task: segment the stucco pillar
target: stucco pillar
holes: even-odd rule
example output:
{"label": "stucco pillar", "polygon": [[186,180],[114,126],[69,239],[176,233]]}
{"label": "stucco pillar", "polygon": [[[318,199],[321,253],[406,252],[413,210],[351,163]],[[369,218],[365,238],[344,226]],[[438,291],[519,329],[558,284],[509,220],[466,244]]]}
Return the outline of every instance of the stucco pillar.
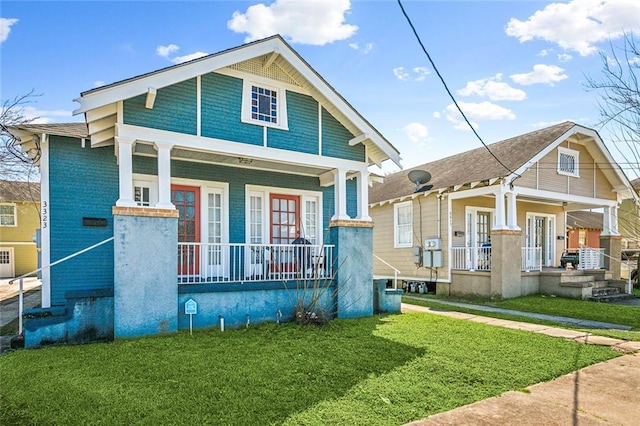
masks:
{"label": "stucco pillar", "polygon": [[522,233],[518,230],[498,230],[494,229],[491,233],[491,295],[506,298],[513,298],[523,295],[521,283],[521,274],[522,252],[521,247]]}
{"label": "stucco pillar", "polygon": [[349,220],[350,218],[347,213],[346,180],[346,170],[341,169],[333,170],[334,176],[334,198],[335,210],[334,215],[330,220]]}
{"label": "stucco pillar", "polygon": [[351,221],[331,221],[330,226],[330,238],[331,244],[335,245],[334,259],[336,294],[336,311],[338,318],[352,318],[369,316],[373,315],[373,294],[374,290],[373,281],[373,221]]}
{"label": "stucco pillar", "polygon": [[113,208],[114,222],[114,334],[115,338],[144,336],[176,331],[178,327],[177,236],[178,210],[117,206]]}
{"label": "stucco pillar", "polygon": [[372,220],[368,213],[368,200],[369,178],[369,171],[359,171],[357,178],[357,215],[356,220],[368,221]]}
{"label": "stucco pillar", "polygon": [[115,140],[117,145],[118,155],[119,187],[119,197],[116,202],[116,206],[129,207],[135,207],[136,203],[133,197],[133,177],[132,160],[134,139],[115,136]]}
{"label": "stucco pillar", "polygon": [[604,266],[607,271],[611,272],[612,276],[612,279],[616,280],[620,279],[621,271],[621,258],[622,236],[618,235],[600,235],[600,247],[604,249],[605,256],[604,259]]}
{"label": "stucco pillar", "polygon": [[166,209],[175,209],[175,207],[171,201],[171,173],[170,152],[174,144],[161,143],[155,142],[154,144],[158,152],[158,202],[156,205],[157,208]]}

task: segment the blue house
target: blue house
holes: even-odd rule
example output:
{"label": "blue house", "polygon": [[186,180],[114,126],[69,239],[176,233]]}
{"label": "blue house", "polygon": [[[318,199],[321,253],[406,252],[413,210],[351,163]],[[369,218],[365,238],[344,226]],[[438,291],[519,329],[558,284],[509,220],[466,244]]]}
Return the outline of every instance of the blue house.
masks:
{"label": "blue house", "polygon": [[309,297],[302,289],[320,283],[323,310],[344,318],[371,315],[374,310],[372,266],[372,221],[368,213],[369,166],[389,159],[399,164],[399,152],[278,35],[81,93],[76,114],[84,114],[86,123],[13,126],[11,130],[26,151],[38,152],[41,173],[42,265],[82,252],[43,271],[42,308],[26,312],[25,346],[139,336],[169,332],[190,326],[185,304],[198,311],[191,317],[194,327],[216,326],[222,318],[228,326],[294,319],[296,302]]}

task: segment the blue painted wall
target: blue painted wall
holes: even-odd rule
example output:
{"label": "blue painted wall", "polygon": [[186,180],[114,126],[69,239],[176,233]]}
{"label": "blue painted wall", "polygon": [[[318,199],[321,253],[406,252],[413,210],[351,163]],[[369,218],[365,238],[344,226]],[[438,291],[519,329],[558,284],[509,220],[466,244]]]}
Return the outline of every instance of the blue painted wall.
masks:
{"label": "blue painted wall", "polygon": [[201,132],[202,136],[256,145],[263,145],[263,127],[241,122],[241,112],[243,80],[215,73],[211,73],[201,76],[201,107],[202,111],[201,126]]}
{"label": "blue painted wall", "polygon": [[268,128],[267,143],[269,147],[281,149],[294,150],[298,152],[313,154],[319,154],[319,133],[318,104],[312,97],[294,92],[288,91],[287,96],[288,131]]}
{"label": "blue painted wall", "polygon": [[[49,188],[50,194],[51,262],[55,261],[113,236],[113,223],[111,209],[118,197],[118,173],[113,147],[97,148],[82,148],[78,139],[50,135],[49,157],[50,183]],[[51,305],[63,305],[65,292],[75,290],[113,288],[113,243],[111,242],[51,268]],[[107,218],[107,227],[102,228],[82,226],[82,217]]]}
{"label": "blue painted wall", "polygon": [[139,126],[194,135],[196,134],[197,113],[196,94],[196,78],[156,90],[157,94],[153,108],[148,110],[145,106],[146,93],[124,101],[124,123]]}
{"label": "blue painted wall", "polygon": [[322,155],[357,161],[365,161],[365,150],[364,145],[360,144],[353,146],[348,145],[349,140],[356,136],[350,132],[336,119],[326,110],[322,108],[322,128],[323,132]]}

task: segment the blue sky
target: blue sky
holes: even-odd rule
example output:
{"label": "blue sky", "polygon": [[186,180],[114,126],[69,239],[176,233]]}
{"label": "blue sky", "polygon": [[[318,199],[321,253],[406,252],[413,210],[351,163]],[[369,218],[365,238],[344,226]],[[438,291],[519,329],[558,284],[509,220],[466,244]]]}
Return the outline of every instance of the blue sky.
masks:
{"label": "blue sky", "polygon": [[[396,1],[300,0],[178,2],[160,1],[73,1],[61,2],[3,1],[0,13],[1,96],[3,100],[34,90],[41,95],[24,111],[44,122],[82,121],[83,117],[70,115],[79,105],[72,101],[83,91],[161,68],[207,53],[213,53],[279,32],[331,85],[400,150],[404,167],[410,167],[481,146],[453,109],[451,100],[418,44]],[[426,47],[447,84],[485,142],[491,143],[567,120],[599,129],[598,93],[585,91],[585,76],[599,78],[603,66],[599,51],[608,52],[610,42],[621,44],[622,31],[633,31],[640,36],[640,2],[636,0],[508,1],[402,1]],[[608,149],[619,162],[625,162],[612,143]],[[630,179],[637,177],[640,172],[623,165]],[[600,131],[607,143],[607,128]],[[383,171],[395,169],[388,164]]]}

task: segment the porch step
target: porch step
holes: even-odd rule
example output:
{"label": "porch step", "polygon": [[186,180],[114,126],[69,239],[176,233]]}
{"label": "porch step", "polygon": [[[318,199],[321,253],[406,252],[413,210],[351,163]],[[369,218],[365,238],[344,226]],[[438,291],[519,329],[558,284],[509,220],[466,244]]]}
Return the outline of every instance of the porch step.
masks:
{"label": "porch step", "polygon": [[625,300],[636,298],[633,294],[621,293],[618,287],[594,287],[592,290],[592,296],[586,299],[595,302],[607,303]]}

